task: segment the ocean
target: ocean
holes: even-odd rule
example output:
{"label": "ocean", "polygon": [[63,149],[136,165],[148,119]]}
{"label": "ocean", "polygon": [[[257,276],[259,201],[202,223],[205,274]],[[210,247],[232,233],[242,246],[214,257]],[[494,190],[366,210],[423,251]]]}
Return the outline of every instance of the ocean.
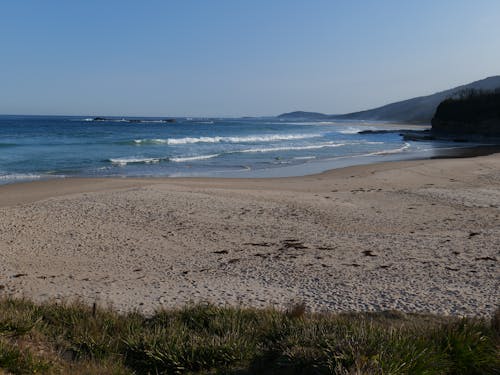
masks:
{"label": "ocean", "polygon": [[295,176],[321,172],[328,169],[387,160],[400,160],[432,156],[439,149],[457,147],[456,143],[431,141],[423,142],[404,141],[398,131],[381,133],[363,133],[364,130],[401,129],[406,127],[391,124],[338,121],[289,121],[277,118],[241,118],[237,119],[193,118],[178,118],[174,121],[157,118],[138,119],[124,118],[107,118],[96,121],[92,118],[79,117],[17,116],[0,116],[0,184],[53,178],[76,177],[176,177],[197,176],[220,177],[272,177]]}

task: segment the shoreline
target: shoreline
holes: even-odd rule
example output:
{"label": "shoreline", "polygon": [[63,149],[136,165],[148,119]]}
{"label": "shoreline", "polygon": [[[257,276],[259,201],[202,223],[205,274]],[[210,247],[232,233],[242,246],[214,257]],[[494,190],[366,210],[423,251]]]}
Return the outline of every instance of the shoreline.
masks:
{"label": "shoreline", "polygon": [[487,315],[493,312],[499,299],[497,274],[500,231],[497,226],[500,204],[500,154],[470,158],[435,159],[389,162],[348,167],[300,177],[248,179],[240,178],[63,179],[3,185],[0,189],[0,295],[25,296],[37,301],[79,298],[88,303],[111,304],[121,311],[136,309],[149,313],[160,307],[177,307],[187,303],[208,301],[220,305],[285,306],[294,301],[302,301],[314,311],[375,311],[396,309],[407,312],[425,312],[456,315]]}
{"label": "shoreline", "polygon": [[[387,160],[380,160],[372,162],[342,166],[328,169],[319,172],[300,175],[268,177],[239,177],[189,176],[176,177],[172,176],[151,176],[145,177],[123,176],[90,177],[84,176],[77,176],[43,179],[0,184],[0,207],[26,203],[49,198],[54,196],[88,192],[96,192],[114,189],[123,189],[139,187],[149,184],[176,182],[183,183],[190,181],[209,182],[213,180],[249,182],[253,180],[258,181],[290,180],[308,178],[313,178],[324,175],[337,174],[348,174],[349,169],[358,169],[383,167],[395,163],[406,163],[444,159],[454,159],[473,158],[500,154],[500,145],[480,145],[476,146],[451,148],[442,148],[436,155],[418,158]],[[53,192],[59,183],[63,185],[60,191]],[[33,191],[31,187],[32,184],[37,186],[37,190]],[[278,170],[283,168],[274,168]]]}
{"label": "shoreline", "polygon": [[143,180],[173,179],[192,178],[255,179],[266,178],[264,179],[302,177],[324,173],[333,170],[357,166],[369,165],[390,162],[472,157],[489,155],[500,152],[500,144],[488,144],[466,145],[461,144],[454,146],[419,150],[408,152],[375,152],[371,154],[364,154],[321,159],[315,159],[299,164],[284,165],[277,167],[254,169],[246,168],[235,170],[213,170],[209,172],[197,172],[191,173],[181,172],[168,175],[146,175],[142,176],[128,175],[105,175],[101,176],[87,175],[37,175],[34,171],[34,176],[30,179],[29,174],[24,177],[15,177],[11,180],[5,179],[6,176],[0,176],[0,182],[4,178],[0,186],[59,180],[78,179],[92,180],[105,179],[113,180],[118,179]]}

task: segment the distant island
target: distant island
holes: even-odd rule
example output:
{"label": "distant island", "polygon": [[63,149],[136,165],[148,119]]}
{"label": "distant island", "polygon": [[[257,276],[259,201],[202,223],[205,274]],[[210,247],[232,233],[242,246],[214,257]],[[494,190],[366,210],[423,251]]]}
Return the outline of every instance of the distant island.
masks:
{"label": "distant island", "polygon": [[455,96],[460,93],[468,90],[483,91],[493,91],[500,88],[500,76],[493,76],[488,78],[426,96],[419,97],[393,103],[369,110],[344,114],[331,115],[314,112],[296,111],[282,114],[277,117],[284,119],[344,120],[360,120],[383,121],[394,121],[408,123],[416,123],[429,124],[433,118],[440,103]]}

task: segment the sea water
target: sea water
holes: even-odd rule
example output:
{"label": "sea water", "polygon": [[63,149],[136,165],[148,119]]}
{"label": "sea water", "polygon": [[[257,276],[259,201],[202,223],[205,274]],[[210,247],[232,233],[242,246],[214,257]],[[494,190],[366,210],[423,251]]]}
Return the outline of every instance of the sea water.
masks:
{"label": "sea water", "polygon": [[0,116],[0,184],[49,178],[78,177],[161,177],[196,176],[231,177],[265,177],[303,175],[350,165],[371,163],[375,161],[392,160],[428,156],[436,149],[455,146],[446,142],[418,142],[404,141],[399,132],[362,134],[363,130],[398,129],[398,126],[381,123],[372,123],[337,121],[289,121],[277,118],[242,118],[238,119],[192,118],[178,118],[174,121],[157,118],[132,119],[128,118],[108,118],[97,121],[84,117]]}

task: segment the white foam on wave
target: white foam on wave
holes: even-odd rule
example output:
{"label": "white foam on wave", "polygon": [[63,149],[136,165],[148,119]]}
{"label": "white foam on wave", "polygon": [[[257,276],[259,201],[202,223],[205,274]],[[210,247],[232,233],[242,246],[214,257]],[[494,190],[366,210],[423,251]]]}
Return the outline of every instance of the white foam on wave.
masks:
{"label": "white foam on wave", "polygon": [[41,179],[43,175],[36,174],[32,174],[26,173],[28,174],[19,173],[16,173],[12,174],[8,174],[0,175],[0,180],[34,180]]}
{"label": "white foam on wave", "polygon": [[314,159],[317,157],[315,156],[303,156],[299,157],[295,157],[292,159],[299,160],[305,160]]}
{"label": "white foam on wave", "polygon": [[168,139],[135,139],[133,142],[136,144],[164,144],[168,143]]}
{"label": "white foam on wave", "polygon": [[19,181],[31,181],[43,179],[54,178],[63,178],[66,176],[62,175],[45,174],[27,173],[8,173],[6,174],[0,174],[0,183],[5,183]]}
{"label": "white foam on wave", "polygon": [[339,133],[344,134],[357,134],[364,130],[371,130],[373,129],[365,128],[353,127],[349,127],[338,131]]}
{"label": "white foam on wave", "polygon": [[149,164],[158,163],[163,159],[159,158],[134,158],[130,157],[132,158],[112,158],[108,160],[113,164],[122,166],[130,164]]}
{"label": "white foam on wave", "polygon": [[324,148],[328,148],[345,146],[345,143],[337,143],[329,142],[331,143],[326,143],[314,145],[302,146],[285,146],[281,147],[259,148],[249,149],[237,151],[235,152],[248,153],[266,152],[283,151],[290,151],[311,150]]}
{"label": "white foam on wave", "polygon": [[288,121],[285,120],[277,122],[275,121],[271,122],[267,122],[264,124],[275,125],[306,125],[315,126],[313,125],[321,126],[334,125],[338,125],[338,122],[332,121]]}
{"label": "white foam on wave", "polygon": [[407,149],[411,147],[412,146],[408,143],[405,143],[402,147],[394,149],[386,150],[379,151],[367,154],[364,155],[366,156],[383,155],[387,155],[399,153],[406,151]]}
{"label": "white foam on wave", "polygon": [[209,155],[202,155],[186,157],[177,157],[169,158],[170,161],[175,162],[185,162],[192,161],[209,159],[218,157],[221,154],[213,154]]}
{"label": "white foam on wave", "polygon": [[178,138],[156,139],[138,139],[134,140],[134,144],[161,144],[176,145],[200,143],[219,143],[223,142],[228,143],[242,143],[265,142],[292,140],[296,140],[319,137],[323,135],[317,133],[315,134],[277,134],[235,137],[224,136],[204,137],[190,137]]}

